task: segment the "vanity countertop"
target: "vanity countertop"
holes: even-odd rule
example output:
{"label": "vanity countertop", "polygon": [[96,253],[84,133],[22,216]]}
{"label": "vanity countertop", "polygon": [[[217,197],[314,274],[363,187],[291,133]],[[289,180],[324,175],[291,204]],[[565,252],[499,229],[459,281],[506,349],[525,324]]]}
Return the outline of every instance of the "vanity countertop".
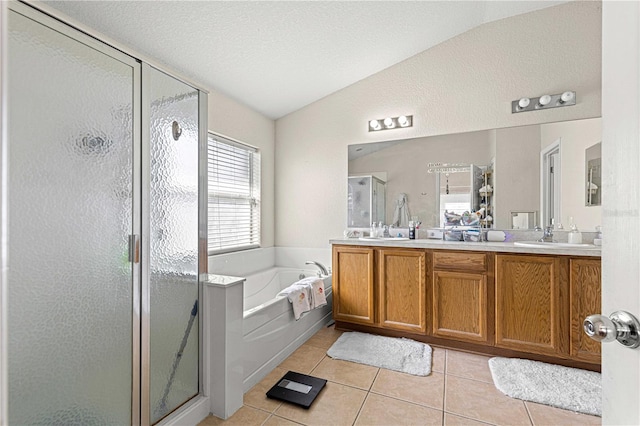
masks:
{"label": "vanity countertop", "polygon": [[471,251],[484,251],[495,252],[539,254],[573,256],[601,257],[601,247],[597,246],[593,246],[588,248],[564,247],[530,247],[515,245],[514,242],[476,242],[446,241],[435,239],[426,239],[404,240],[399,241],[387,240],[373,241],[375,240],[361,240],[357,238],[339,238],[330,240],[330,244],[385,247],[416,248]]}

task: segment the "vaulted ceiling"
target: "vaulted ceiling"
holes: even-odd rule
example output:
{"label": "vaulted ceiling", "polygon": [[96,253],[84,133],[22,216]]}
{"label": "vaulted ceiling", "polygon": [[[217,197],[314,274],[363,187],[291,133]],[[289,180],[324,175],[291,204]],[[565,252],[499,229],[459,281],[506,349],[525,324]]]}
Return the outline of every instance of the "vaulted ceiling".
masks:
{"label": "vaulted ceiling", "polygon": [[241,102],[271,118],[276,119],[421,52],[437,44],[485,23],[559,4],[565,1],[76,1],[44,1],[43,2],[82,23],[195,81]]}

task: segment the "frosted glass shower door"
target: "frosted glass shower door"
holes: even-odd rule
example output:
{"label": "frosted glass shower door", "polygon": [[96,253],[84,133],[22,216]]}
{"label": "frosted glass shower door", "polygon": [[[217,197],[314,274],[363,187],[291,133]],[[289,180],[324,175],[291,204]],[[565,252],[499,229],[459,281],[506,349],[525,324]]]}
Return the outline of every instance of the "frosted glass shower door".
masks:
{"label": "frosted glass shower door", "polygon": [[[149,289],[143,294],[143,306],[148,306],[149,318],[143,317],[143,340],[148,334],[149,362],[148,372],[149,386],[150,423],[154,423],[199,393],[199,326],[198,303],[199,297],[198,274],[199,206],[199,151],[200,147],[199,116],[199,91],[182,82],[147,65],[143,65],[143,104],[149,104],[150,144],[143,148],[145,171],[144,175],[149,179],[149,202],[143,206],[150,211],[142,217],[150,217],[149,245],[148,274]],[[143,407],[146,398],[143,389]]]}
{"label": "frosted glass shower door", "polygon": [[134,123],[139,117],[139,84],[140,66],[135,61],[86,37],[51,19],[39,17],[37,23],[30,8],[15,2],[9,17],[9,144],[8,201],[8,421],[16,425],[37,424],[126,425],[137,415],[139,404],[137,397],[136,358],[138,325],[134,313],[138,291],[137,267],[129,261],[129,235],[139,233],[139,212],[134,214],[140,196],[132,188],[140,186],[134,173],[134,157],[139,154],[139,140]]}

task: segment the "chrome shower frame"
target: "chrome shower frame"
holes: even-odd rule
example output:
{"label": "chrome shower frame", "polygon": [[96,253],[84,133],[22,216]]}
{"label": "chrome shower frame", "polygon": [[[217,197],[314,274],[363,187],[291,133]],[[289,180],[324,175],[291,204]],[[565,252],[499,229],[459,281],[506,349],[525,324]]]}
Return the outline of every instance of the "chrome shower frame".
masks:
{"label": "chrome shower frame", "polygon": [[[149,373],[149,288],[142,285],[149,277],[149,218],[144,218],[142,205],[149,202],[149,193],[142,188],[149,188],[149,107],[149,95],[144,86],[145,76],[152,67],[198,90],[199,198],[198,298],[202,300],[203,281],[207,279],[207,148],[208,92],[202,85],[189,80],[170,70],[152,58],[143,55],[41,2],[20,0],[0,2],[0,212],[0,424],[8,424],[7,333],[7,278],[8,256],[7,186],[8,182],[7,82],[7,49],[8,45],[7,18],[10,10],[17,10],[21,13],[93,48],[130,65],[134,68],[133,79],[133,107],[134,111],[133,126],[134,141],[133,154],[133,188],[132,235],[140,236],[141,257],[140,262],[132,264],[132,378],[131,425],[150,425],[149,383],[142,381]],[[184,404],[177,411],[184,412],[209,410],[209,394],[207,351],[203,315],[199,315],[199,394]],[[172,414],[159,423],[171,423]],[[139,265],[148,265],[144,269]]]}

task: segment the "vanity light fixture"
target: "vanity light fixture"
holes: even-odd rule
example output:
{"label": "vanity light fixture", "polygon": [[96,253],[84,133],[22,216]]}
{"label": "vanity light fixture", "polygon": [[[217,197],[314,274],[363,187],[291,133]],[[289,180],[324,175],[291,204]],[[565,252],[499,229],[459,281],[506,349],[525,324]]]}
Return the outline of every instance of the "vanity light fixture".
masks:
{"label": "vanity light fixture", "polygon": [[566,91],[561,94],[549,95],[543,95],[538,98],[520,98],[522,99],[512,101],[512,113],[516,113],[530,111],[547,109],[575,105],[576,103],[576,93],[572,91]]}
{"label": "vanity light fixture", "polygon": [[562,94],[560,97],[559,103],[562,104],[572,101],[575,97],[575,93],[573,92],[568,91],[563,93]]}
{"label": "vanity light fixture", "polygon": [[384,123],[385,128],[390,129],[394,128],[396,127],[396,123],[395,120],[389,117],[388,117],[386,118],[385,118],[383,123]]}
{"label": "vanity light fixture", "polygon": [[382,119],[375,119],[369,121],[369,131],[390,130],[390,129],[412,127],[413,125],[413,116],[403,116],[396,117],[389,117]]}
{"label": "vanity light fixture", "polygon": [[540,97],[538,101],[538,108],[543,107],[547,105],[551,102],[551,96],[549,95],[544,95]]}
{"label": "vanity light fixture", "polygon": [[406,116],[399,116],[397,120],[400,127],[408,127],[412,124],[410,118]]}

